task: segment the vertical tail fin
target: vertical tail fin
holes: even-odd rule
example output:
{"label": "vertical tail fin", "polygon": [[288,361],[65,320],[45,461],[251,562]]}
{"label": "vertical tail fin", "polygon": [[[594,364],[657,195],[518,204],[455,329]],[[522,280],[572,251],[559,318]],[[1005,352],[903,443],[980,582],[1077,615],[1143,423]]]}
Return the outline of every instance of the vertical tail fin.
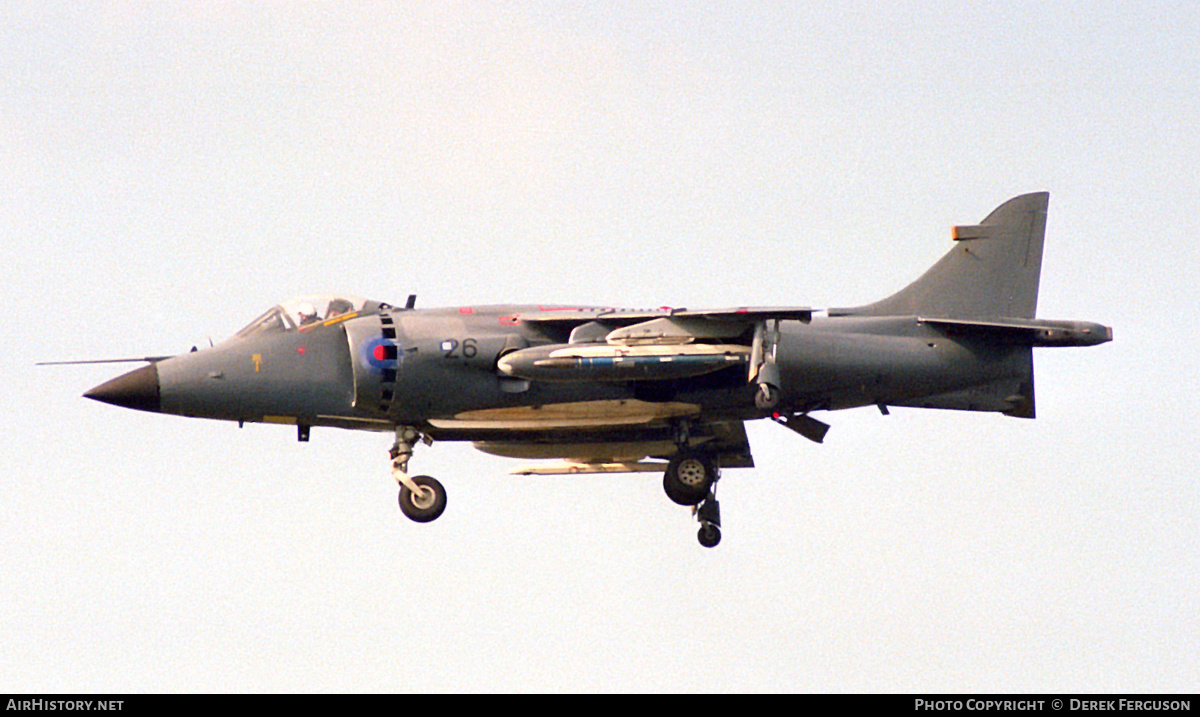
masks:
{"label": "vertical tail fin", "polygon": [[955,246],[917,280],[892,296],[872,304],[837,312],[849,315],[887,316],[913,315],[955,319],[976,319],[984,317],[1035,318],[1049,193],[1039,192],[1015,197],[996,208],[979,225],[954,227]]}

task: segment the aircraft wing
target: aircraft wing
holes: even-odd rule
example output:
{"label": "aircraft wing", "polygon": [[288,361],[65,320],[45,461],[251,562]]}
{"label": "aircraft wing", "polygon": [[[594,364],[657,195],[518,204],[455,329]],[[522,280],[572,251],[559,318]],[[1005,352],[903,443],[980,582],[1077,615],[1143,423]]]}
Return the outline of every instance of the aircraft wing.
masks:
{"label": "aircraft wing", "polygon": [[742,307],[719,309],[691,310],[680,308],[663,308],[647,310],[630,310],[611,308],[542,307],[540,311],[517,314],[515,318],[522,322],[538,324],[576,325],[592,322],[597,322],[618,326],[624,326],[660,318],[692,318],[750,324],[765,320],[798,320],[806,323],[811,320],[813,309],[806,307]]}

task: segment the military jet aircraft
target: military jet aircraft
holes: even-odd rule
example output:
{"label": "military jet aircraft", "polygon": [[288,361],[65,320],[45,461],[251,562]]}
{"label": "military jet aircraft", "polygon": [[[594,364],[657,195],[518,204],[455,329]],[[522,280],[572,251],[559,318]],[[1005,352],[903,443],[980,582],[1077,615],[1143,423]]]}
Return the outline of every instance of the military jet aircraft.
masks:
{"label": "military jet aircraft", "polygon": [[954,246],[919,279],[889,297],[865,306],[817,311],[804,307],[645,310],[565,305],[510,305],[417,309],[412,295],[403,307],[349,296],[309,296],[272,307],[223,344],[174,356],[144,357],[147,364],[87,391],[85,397],[139,410],[221,420],[295,425],[299,441],[307,441],[314,426],[392,433],[391,465],[404,515],[419,523],[437,519],[446,507],[446,490],[435,478],[408,473],[416,444],[467,440],[486,453],[522,459],[559,459],[515,470],[525,474],[576,474],[656,471],[670,500],[693,509],[702,546],[714,547],[722,537],[715,490],[721,469],[754,467],[744,423],[770,419],[818,443],[830,427],[811,414],[863,406],[953,409],[1035,417],[1033,347],[1091,346],[1112,340],[1112,329],[1097,323],[1035,319],[1049,194],[1035,193],[1012,198],[975,225],[953,227]]}

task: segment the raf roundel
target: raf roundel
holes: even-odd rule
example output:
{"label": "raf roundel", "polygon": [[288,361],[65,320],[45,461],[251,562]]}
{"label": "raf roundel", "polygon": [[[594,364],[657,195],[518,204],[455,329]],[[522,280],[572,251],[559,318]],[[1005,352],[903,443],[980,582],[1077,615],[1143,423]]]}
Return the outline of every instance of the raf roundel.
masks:
{"label": "raf roundel", "polygon": [[382,371],[386,369],[396,369],[399,353],[397,345],[381,337],[372,341],[365,347],[364,358],[373,371]]}

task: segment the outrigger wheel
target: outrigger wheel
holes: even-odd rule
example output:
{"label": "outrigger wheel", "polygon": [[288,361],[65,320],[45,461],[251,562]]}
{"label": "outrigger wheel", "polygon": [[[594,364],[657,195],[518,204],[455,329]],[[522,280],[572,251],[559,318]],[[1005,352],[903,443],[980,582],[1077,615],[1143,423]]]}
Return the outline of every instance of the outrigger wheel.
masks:
{"label": "outrigger wheel", "polygon": [[405,516],[416,522],[423,523],[432,521],[439,517],[445,509],[447,500],[445,488],[437,480],[429,476],[413,476],[410,480],[418,486],[421,492],[415,492],[406,485],[401,485],[399,496],[399,506]]}
{"label": "outrigger wheel", "polygon": [[716,476],[716,469],[713,459],[704,453],[681,450],[670,460],[664,473],[663,486],[668,497],[677,504],[687,506],[695,506],[707,497]]}

